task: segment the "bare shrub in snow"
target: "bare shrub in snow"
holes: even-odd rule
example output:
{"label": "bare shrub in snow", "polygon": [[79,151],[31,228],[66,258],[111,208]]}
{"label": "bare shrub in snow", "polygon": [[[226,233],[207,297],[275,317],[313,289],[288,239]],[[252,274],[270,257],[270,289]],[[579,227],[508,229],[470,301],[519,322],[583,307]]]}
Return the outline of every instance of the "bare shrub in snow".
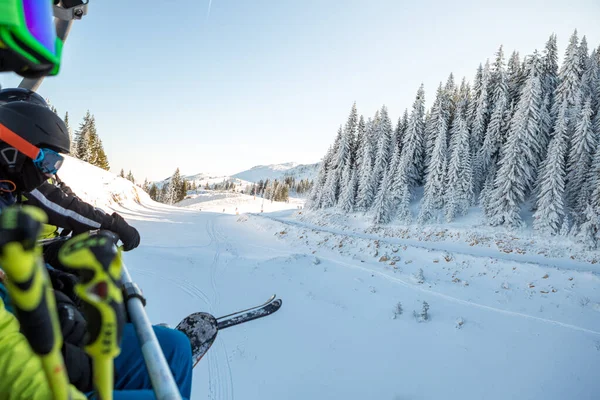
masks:
{"label": "bare shrub in snow", "polygon": [[419,268],[419,269],[414,275],[415,280],[420,284],[423,284],[425,280],[422,268]]}
{"label": "bare shrub in snow", "polygon": [[465,323],[464,319],[461,317],[459,317],[456,321],[456,327],[457,329],[461,329]]}
{"label": "bare shrub in snow", "polygon": [[583,307],[587,306],[590,302],[590,299],[587,297],[583,297],[579,300],[579,304]]}
{"label": "bare shrub in snow", "polygon": [[421,316],[422,320],[427,321],[429,318],[428,314],[429,306],[427,302],[425,301],[424,300],[421,314]]}
{"label": "bare shrub in snow", "polygon": [[419,322],[425,322],[429,320],[428,309],[429,311],[429,304],[425,301],[423,301],[422,309],[420,313],[418,313],[415,311],[413,311],[413,315],[417,320]]}
{"label": "bare shrub in snow", "polygon": [[398,302],[395,307],[394,310],[393,319],[395,319],[399,316],[403,314],[403,308],[401,302]]}

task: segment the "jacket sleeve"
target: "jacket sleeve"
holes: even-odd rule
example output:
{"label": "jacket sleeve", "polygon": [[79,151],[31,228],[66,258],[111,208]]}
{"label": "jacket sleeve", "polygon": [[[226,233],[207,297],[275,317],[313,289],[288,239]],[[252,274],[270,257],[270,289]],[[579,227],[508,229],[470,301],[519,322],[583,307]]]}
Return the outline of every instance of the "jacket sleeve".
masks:
{"label": "jacket sleeve", "polygon": [[[53,397],[41,363],[41,359],[33,353],[26,339],[19,331],[19,324],[15,317],[6,310],[2,301],[0,301],[0,394],[6,395],[10,393],[10,398],[39,400],[48,399]],[[84,400],[87,398],[71,385],[71,398],[75,400]]]}
{"label": "jacket sleeve", "polygon": [[72,230],[75,234],[94,229],[109,229],[112,220],[111,216],[100,209],[94,207],[76,197],[67,195],[58,187],[45,181],[42,185],[25,195],[26,199],[24,203],[38,207],[45,211],[48,216],[48,223],[65,229]]}
{"label": "jacket sleeve", "polygon": [[67,370],[70,383],[83,392],[88,392],[93,390],[93,384],[92,361],[91,357],[82,348],[69,343],[63,343],[62,352],[65,365]]}

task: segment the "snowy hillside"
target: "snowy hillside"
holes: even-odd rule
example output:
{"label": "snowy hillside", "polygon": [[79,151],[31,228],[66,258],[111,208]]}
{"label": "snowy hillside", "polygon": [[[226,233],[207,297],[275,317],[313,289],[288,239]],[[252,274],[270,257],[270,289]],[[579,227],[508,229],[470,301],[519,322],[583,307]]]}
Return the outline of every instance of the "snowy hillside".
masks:
{"label": "snowy hillside", "polygon": [[76,194],[80,198],[89,203],[106,211],[111,210],[121,210],[127,208],[136,207],[153,206],[158,205],[148,195],[144,190],[129,181],[114,174],[69,156],[65,156],[65,161],[58,175]]}
{"label": "snowy hillside", "polygon": [[213,346],[194,371],[192,399],[349,399],[419,399],[502,400],[506,399],[593,400],[600,390],[596,372],[600,369],[600,283],[598,265],[564,257],[547,257],[528,250],[507,252],[463,241],[452,231],[411,236],[411,232],[369,230],[359,217],[298,210],[299,202],[264,204],[265,213],[258,211],[262,199],[231,193],[200,193],[187,200],[187,207],[171,207],[153,202],[127,180],[69,158],[60,174],[77,193],[93,203],[118,210],[141,232],[142,245],[124,256],[129,269],[149,300],[146,309],[152,323],[165,322],[173,326],[191,312],[204,311],[218,316],[262,302],[275,292],[284,302],[277,314],[220,332]]}
{"label": "snowy hillside", "polygon": [[268,179],[270,180],[279,179],[283,177],[293,177],[297,180],[306,179],[312,180],[316,175],[320,163],[310,164],[299,164],[292,162],[282,164],[262,165],[256,166],[248,170],[232,175],[232,177],[251,182],[256,182]]}

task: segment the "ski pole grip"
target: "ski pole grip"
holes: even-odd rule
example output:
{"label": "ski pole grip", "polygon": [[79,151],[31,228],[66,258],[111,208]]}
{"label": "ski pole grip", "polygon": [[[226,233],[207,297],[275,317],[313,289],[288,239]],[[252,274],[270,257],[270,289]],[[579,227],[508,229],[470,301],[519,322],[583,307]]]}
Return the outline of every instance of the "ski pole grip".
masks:
{"label": "ski pole grip", "polygon": [[75,237],[65,244],[59,252],[59,260],[65,265],[78,271],[80,282],[75,287],[75,291],[82,300],[88,326],[87,345],[94,354],[115,356],[119,354],[118,348],[125,319],[125,314],[121,289],[121,256],[113,241],[113,237],[110,232],[101,230],[94,233],[84,233]]}
{"label": "ski pole grip", "polygon": [[36,240],[46,217],[41,210],[30,208],[9,208],[3,213],[0,220],[0,246],[2,254],[2,266],[8,277],[7,287],[21,326],[22,332],[28,340],[34,352],[39,355],[48,355],[53,349],[55,341],[55,331],[49,310],[56,309],[55,300],[51,293],[48,277],[41,259],[41,249],[36,249]]}
{"label": "ski pole grip", "polygon": [[37,245],[36,240],[41,229],[42,223],[46,222],[46,214],[35,207],[25,206],[23,207],[9,207],[0,214],[0,263],[7,276],[6,285],[20,324],[22,333],[27,339],[32,349],[41,359],[45,374],[55,400],[65,400],[70,397],[69,383],[61,352],[62,338],[56,307],[56,303],[46,268],[43,262],[41,246]]}
{"label": "ski pole grip", "polygon": [[83,300],[83,310],[86,317],[87,327],[85,350],[93,358],[94,372],[94,383],[100,399],[105,400],[112,399],[112,392],[114,384],[114,374],[113,359],[119,355],[122,330],[125,323],[125,312],[121,290],[121,270],[122,266],[121,253],[114,244],[113,237],[109,232],[103,230],[92,233],[86,232],[75,237],[65,244],[59,252],[59,259],[63,265],[78,270],[81,282],[75,285],[75,292]]}

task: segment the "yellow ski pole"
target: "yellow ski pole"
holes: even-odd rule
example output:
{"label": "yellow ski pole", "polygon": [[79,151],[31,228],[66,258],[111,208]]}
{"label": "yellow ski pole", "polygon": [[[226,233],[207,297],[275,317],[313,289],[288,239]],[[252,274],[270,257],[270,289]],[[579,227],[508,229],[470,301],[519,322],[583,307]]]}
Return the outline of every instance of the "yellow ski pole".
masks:
{"label": "yellow ski pole", "polygon": [[62,264],[79,272],[80,282],[75,287],[75,292],[82,300],[87,323],[86,352],[93,358],[94,374],[94,384],[100,400],[112,400],[114,381],[114,359],[120,352],[120,344],[123,327],[125,323],[125,314],[121,289],[121,269],[122,265],[121,252],[115,245],[113,236],[107,231],[98,231],[93,233],[84,233],[74,237],[65,244],[59,252],[59,259]]}
{"label": "yellow ski pole", "polygon": [[55,400],[65,400],[70,398],[69,383],[61,352],[62,338],[56,307],[56,302],[42,256],[42,249],[36,243],[42,224],[48,219],[42,210],[30,206],[18,207],[14,206],[6,209],[0,215],[0,264],[7,276],[6,285],[23,333],[33,350],[41,359],[47,379]]}

